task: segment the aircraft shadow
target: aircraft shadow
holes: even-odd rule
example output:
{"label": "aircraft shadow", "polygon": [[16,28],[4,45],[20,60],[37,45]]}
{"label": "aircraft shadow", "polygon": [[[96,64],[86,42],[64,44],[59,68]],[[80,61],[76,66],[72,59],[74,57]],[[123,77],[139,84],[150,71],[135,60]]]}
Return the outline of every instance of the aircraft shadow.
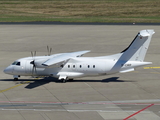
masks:
{"label": "aircraft shadow", "polygon": [[56,82],[58,79],[53,78],[49,77],[44,77],[46,78],[42,78],[36,79],[37,78],[25,79],[20,79],[19,77],[19,80],[15,81],[12,79],[1,79],[0,81],[11,81],[16,83],[14,84],[24,84],[28,86],[24,86],[26,87],[24,88],[31,89],[47,84],[51,82]]}
{"label": "aircraft shadow", "polygon": [[[11,81],[16,83],[17,84],[25,84],[28,85],[24,87],[27,89],[31,89],[47,84],[51,82],[60,83],[62,82],[60,81],[56,78],[50,77],[44,77],[46,78],[36,79],[20,79],[17,81],[12,80],[14,79],[4,79],[0,80],[1,81]],[[118,82],[134,82],[132,81],[123,80],[119,80],[118,81],[119,77],[112,77],[110,78],[109,78],[101,80],[87,80],[89,79],[83,80],[69,80],[66,82],[92,82],[94,83],[99,82],[103,83]],[[64,83],[63,83],[61,84],[66,84]],[[28,81],[30,82],[27,82]]]}
{"label": "aircraft shadow", "polygon": [[109,78],[101,80],[79,80],[67,81],[68,82],[100,82],[104,83],[115,82],[127,82],[123,80],[118,80],[119,77],[112,77],[110,78]]}
{"label": "aircraft shadow", "polygon": [[53,82],[55,81],[50,79],[44,78],[43,79],[35,80],[33,81],[35,82],[31,82],[24,88],[31,89],[44,85],[47,84],[51,82]]}

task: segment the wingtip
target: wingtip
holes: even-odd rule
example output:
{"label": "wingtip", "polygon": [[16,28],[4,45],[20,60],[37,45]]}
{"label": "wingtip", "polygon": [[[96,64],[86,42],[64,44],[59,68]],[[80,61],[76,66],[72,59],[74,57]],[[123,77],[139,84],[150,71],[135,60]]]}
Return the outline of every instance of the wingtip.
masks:
{"label": "wingtip", "polygon": [[87,53],[92,51],[90,50],[86,50],[83,52],[87,52]]}

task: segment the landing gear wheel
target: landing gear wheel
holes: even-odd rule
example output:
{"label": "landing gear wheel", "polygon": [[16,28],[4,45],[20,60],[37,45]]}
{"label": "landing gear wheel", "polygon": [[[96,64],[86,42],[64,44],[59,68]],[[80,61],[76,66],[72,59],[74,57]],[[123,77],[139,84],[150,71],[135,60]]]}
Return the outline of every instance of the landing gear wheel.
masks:
{"label": "landing gear wheel", "polygon": [[20,75],[13,75],[14,81],[18,81],[18,77],[20,77]]}
{"label": "landing gear wheel", "polygon": [[75,79],[72,78],[67,80],[72,81]]}
{"label": "landing gear wheel", "polygon": [[14,81],[18,81],[18,78],[14,78]]}
{"label": "landing gear wheel", "polygon": [[65,79],[61,79],[62,83],[66,83],[66,80]]}

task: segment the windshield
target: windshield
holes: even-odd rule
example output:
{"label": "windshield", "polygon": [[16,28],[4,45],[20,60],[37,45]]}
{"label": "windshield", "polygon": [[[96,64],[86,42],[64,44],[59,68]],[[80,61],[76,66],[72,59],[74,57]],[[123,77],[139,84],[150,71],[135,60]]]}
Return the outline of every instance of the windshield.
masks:
{"label": "windshield", "polygon": [[16,61],[11,64],[14,65],[20,66],[20,62]]}

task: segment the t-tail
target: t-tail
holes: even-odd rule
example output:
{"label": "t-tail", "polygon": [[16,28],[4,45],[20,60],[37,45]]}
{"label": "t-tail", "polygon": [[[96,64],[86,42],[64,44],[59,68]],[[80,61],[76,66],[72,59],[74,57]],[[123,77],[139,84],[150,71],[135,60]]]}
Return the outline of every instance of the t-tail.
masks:
{"label": "t-tail", "polygon": [[149,46],[152,36],[155,33],[154,30],[143,30],[141,31],[140,31],[132,42],[126,49],[121,52],[122,54],[122,55],[119,60],[128,61],[139,61],[143,62]]}
{"label": "t-tail", "polygon": [[135,66],[136,67],[152,64],[152,62],[144,62],[144,59],[148,49],[152,36],[155,33],[154,30],[141,30],[136,36],[135,38],[129,46],[119,54],[117,54],[118,56],[117,61],[113,67],[112,70],[112,72],[116,72],[117,69],[119,69],[119,72],[122,73],[133,71],[134,71]]}

